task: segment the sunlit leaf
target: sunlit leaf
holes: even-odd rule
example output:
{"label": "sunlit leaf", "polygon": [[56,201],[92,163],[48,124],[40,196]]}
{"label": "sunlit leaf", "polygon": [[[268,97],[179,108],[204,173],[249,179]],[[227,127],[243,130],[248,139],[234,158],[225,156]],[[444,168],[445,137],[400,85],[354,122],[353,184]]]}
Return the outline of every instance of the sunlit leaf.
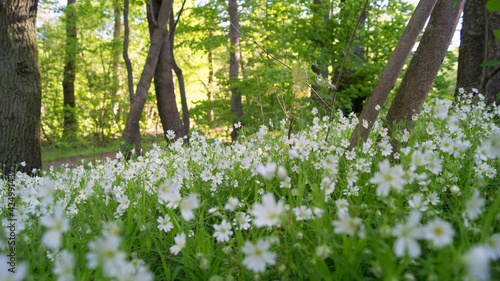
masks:
{"label": "sunlit leaf", "polygon": [[305,90],[307,86],[307,82],[308,76],[305,70],[302,68],[298,66],[295,66],[292,71],[293,81],[299,88],[302,92],[303,91]]}
{"label": "sunlit leaf", "polygon": [[318,85],[321,87],[330,89],[334,89],[337,88],[333,84],[328,82],[326,79],[322,78],[318,78]]}
{"label": "sunlit leaf", "polygon": [[277,87],[272,87],[270,88],[269,88],[264,96],[269,96],[275,93],[277,89]]}

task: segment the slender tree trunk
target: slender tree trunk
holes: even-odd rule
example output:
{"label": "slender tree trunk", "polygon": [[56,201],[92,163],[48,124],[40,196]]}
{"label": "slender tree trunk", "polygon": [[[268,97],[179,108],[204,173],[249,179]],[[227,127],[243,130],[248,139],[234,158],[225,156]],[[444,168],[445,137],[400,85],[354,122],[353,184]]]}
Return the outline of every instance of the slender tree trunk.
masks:
{"label": "slender tree trunk", "polygon": [[136,90],[134,102],[132,103],[123,134],[123,138],[124,144],[123,148],[126,157],[130,157],[130,148],[135,142],[137,136],[137,132],[139,129],[139,123],[147,97],[148,91],[155,71],[165,38],[168,34],[167,25],[172,8],[173,0],[164,0],[160,8],[152,36],[151,37],[151,43],[148,56]]}
{"label": "slender tree trunk", "polygon": [[[209,101],[213,101],[214,82],[214,78],[213,57],[213,51],[211,47],[209,47],[208,57],[209,69],[208,86],[207,97]],[[214,114],[212,109],[211,109],[208,115],[207,119],[211,122],[214,118]],[[211,29],[210,32],[210,39],[212,38],[213,34],[213,29]]]}
{"label": "slender tree trunk", "polygon": [[67,0],[66,17],[66,60],[64,69],[63,88],[63,104],[64,122],[63,137],[71,140],[76,137],[77,122],[75,108],[75,91],[76,61],[77,39],[77,27],[76,4],[76,0]]}
{"label": "slender tree trunk", "polygon": [[[17,1],[7,0],[0,2],[0,62],[0,119],[0,172],[6,175],[16,169],[31,174],[32,169],[41,169],[40,132],[41,110],[41,80],[37,46],[36,20],[38,0]],[[25,166],[19,164],[25,162]]]}
{"label": "slender tree trunk", "polygon": [[[359,118],[359,122],[356,126],[351,136],[351,140],[349,150],[356,146],[360,141],[363,142],[367,139],[371,129],[378,116],[379,112],[375,109],[376,105],[383,106],[390,92],[394,86],[399,75],[406,62],[408,57],[435,5],[438,0],[421,0],[417,6],[393,52],[376,85],[371,95],[367,101]],[[369,124],[366,128],[363,126],[364,120]]]}
{"label": "slender tree trunk", "polygon": [[[175,94],[175,86],[173,76],[173,52],[171,49],[170,37],[168,33],[164,39],[163,44],[155,71],[154,76],[154,83],[155,87],[158,111],[164,132],[168,130],[173,130],[175,133],[175,139],[185,136],[184,128],[181,122],[180,115],[177,106]],[[149,21],[150,32],[154,27],[154,23],[152,19],[157,19],[160,6],[163,6],[161,0],[156,0],[152,2],[152,10],[148,9],[149,17]],[[169,4],[172,6],[173,1]],[[172,11],[172,7],[168,8]],[[166,137],[165,135],[166,140],[169,141]]]}
{"label": "slender tree trunk", "polygon": [[[133,72],[132,65],[130,59],[128,55],[129,37],[130,32],[129,27],[129,22],[128,18],[129,10],[129,0],[124,0],[124,11],[123,15],[124,21],[124,32],[123,53],[123,57],[126,65],[127,73],[127,81],[129,96],[130,105],[134,104],[135,98],[134,88],[133,81]],[[138,125],[135,132],[135,140],[133,141],[135,145],[135,149],[139,154],[142,149],[140,134],[140,128]]]}
{"label": "slender tree trunk", "polygon": [[[230,70],[229,70],[231,89],[231,112],[233,115],[233,124],[239,121],[243,115],[242,106],[242,100],[237,86],[234,85],[238,80],[240,57],[240,41],[239,34],[237,30],[239,30],[239,22],[238,7],[237,0],[228,0],[228,9],[230,20],[231,25],[229,29],[230,45]],[[231,134],[232,140],[235,141],[238,135],[238,130],[233,125],[233,130]]]}
{"label": "slender tree trunk", "polygon": [[[176,23],[174,19],[173,13],[171,13],[170,22],[170,45],[171,55],[173,63],[173,69],[176,75],[178,80],[181,100],[181,105],[182,109],[184,133],[186,136],[189,132],[190,128],[189,109],[188,109],[186,96],[184,78],[182,70],[176,62],[174,52],[173,54],[175,35]],[[182,8],[177,17],[177,21],[179,21],[186,0],[184,1]]]}
{"label": "slender tree trunk", "polygon": [[119,72],[120,54],[122,53],[121,46],[122,46],[121,41],[122,32],[121,13],[120,1],[115,0],[114,5],[114,23],[113,46],[113,57],[111,70],[112,74],[111,102],[111,105],[113,110],[113,114],[115,117],[115,121],[118,122],[119,120],[118,107],[119,109],[119,103],[116,98],[119,96],[120,86],[120,77]]}
{"label": "slender tree trunk", "polygon": [[387,119],[390,135],[399,124],[403,123],[405,128],[411,133],[412,115],[420,113],[424,102],[443,61],[461,15],[464,6],[465,0],[460,0],[454,5],[455,0],[438,0],[434,8],[428,25],[417,50],[411,62],[388,112]]}

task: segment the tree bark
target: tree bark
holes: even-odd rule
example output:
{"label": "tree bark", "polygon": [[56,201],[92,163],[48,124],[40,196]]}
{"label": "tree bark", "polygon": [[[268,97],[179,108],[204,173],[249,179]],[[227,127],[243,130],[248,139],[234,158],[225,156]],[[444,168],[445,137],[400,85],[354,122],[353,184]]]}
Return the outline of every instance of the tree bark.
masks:
{"label": "tree bark", "polygon": [[113,106],[114,106],[116,97],[118,94],[120,87],[120,77],[119,72],[120,54],[122,53],[121,48],[122,25],[121,20],[121,16],[120,1],[115,0],[114,5],[114,23],[113,44],[113,48],[112,65],[111,69],[112,73],[112,86],[111,93]]}
{"label": "tree bark", "polygon": [[[40,133],[41,111],[41,80],[37,46],[36,20],[38,0],[15,1],[7,0],[0,2],[0,113],[0,172],[6,174],[16,169],[31,174],[32,169],[41,169]],[[25,167],[18,164],[25,162]]]}
{"label": "tree bark", "polygon": [[[129,38],[130,33],[128,16],[129,14],[129,0],[124,0],[124,10],[123,15],[124,23],[124,32],[123,53],[123,57],[126,65],[127,73],[127,81],[129,96],[130,105],[132,105],[135,100],[134,86],[133,81],[133,71],[131,62],[128,54]],[[135,132],[135,140],[133,141],[135,145],[135,149],[139,154],[142,149],[140,134],[140,128],[138,125]]]}
{"label": "tree bark", "polygon": [[[238,7],[237,0],[228,0],[228,9],[230,21],[229,33],[230,41],[230,67],[229,71],[231,92],[231,112],[233,116],[233,124],[239,121],[243,115],[242,104],[242,100],[237,86],[234,85],[238,80],[240,57],[240,41],[239,34],[237,30],[239,30],[239,22]],[[232,140],[235,141],[238,135],[238,129],[233,126],[233,130],[231,134]]]}
{"label": "tree bark", "polygon": [[[209,71],[208,84],[207,95],[208,101],[213,101],[214,83],[215,79],[214,78],[213,56],[213,50],[211,46],[210,45],[208,55]],[[213,110],[210,110],[207,117],[207,120],[211,122],[214,118],[214,114]],[[211,39],[213,35],[213,28],[211,28],[209,36],[210,40]]]}
{"label": "tree bark", "polygon": [[461,32],[461,41],[459,51],[457,77],[457,87],[455,91],[456,97],[458,94],[458,88],[462,87],[470,92],[473,87],[481,91],[480,87],[485,68],[484,68],[479,65],[485,61],[484,51],[485,45],[485,35],[487,31],[487,25],[485,24],[486,10],[486,0],[477,0],[475,1],[466,1],[464,8],[463,21]]}
{"label": "tree bark", "polygon": [[66,15],[66,59],[63,77],[63,107],[64,121],[63,138],[71,140],[76,137],[77,125],[77,121],[75,109],[76,104],[75,93],[76,62],[77,44],[77,27],[76,4],[76,0],[67,0]]}
{"label": "tree bark", "polygon": [[[147,97],[148,91],[155,71],[165,38],[168,34],[167,25],[170,14],[172,11],[172,6],[173,0],[163,0],[154,29],[151,39],[151,43],[148,56],[136,90],[134,102],[131,105],[124,132],[122,138],[124,142],[123,148],[126,158],[130,156],[131,147],[134,143],[137,137],[137,132],[139,129],[139,123]],[[136,153],[140,153],[140,151],[136,151]]]}
{"label": "tree bark", "polygon": [[[175,36],[176,22],[174,19],[173,13],[171,13],[170,22],[169,21],[170,27],[170,45],[171,55],[173,63],[173,69],[177,77],[179,85],[180,94],[183,119],[184,135],[188,135],[190,128],[190,120],[189,109],[188,109],[186,96],[184,78],[182,70],[176,62],[174,52],[173,54]],[[177,17],[177,21],[179,21],[185,4],[186,0],[184,0],[183,5]]]}
{"label": "tree bark", "polygon": [[[155,71],[154,76],[154,83],[155,87],[158,111],[164,132],[168,130],[173,130],[175,133],[175,139],[180,138],[185,136],[184,128],[181,122],[180,115],[177,106],[175,94],[175,86],[173,76],[173,52],[169,34],[164,39],[163,44]],[[150,31],[153,30],[154,24],[153,19],[157,20],[159,16],[158,11],[162,5],[161,0],[156,0],[152,2],[152,10],[148,9],[149,17],[149,23]],[[165,136],[166,140],[169,141],[169,139]],[[172,7],[168,8],[172,11]],[[173,0],[170,4],[172,6]]]}
{"label": "tree bark", "polygon": [[474,88],[479,90],[479,92],[486,96],[488,104],[496,101],[496,96],[500,91],[500,75],[498,71],[499,66],[480,66],[484,62],[500,58],[500,44],[492,31],[500,28],[500,12],[490,13],[486,7],[486,0],[478,0],[476,1],[468,1],[465,3],[462,28],[461,33],[461,42],[459,50],[458,68],[457,75],[457,86],[454,95],[459,96],[458,88],[464,88],[468,93]]}
{"label": "tree bark", "polygon": [[[497,38],[493,32],[495,30],[500,30],[500,11],[493,13],[486,11],[486,15],[485,22],[487,26],[485,53],[486,55],[485,61],[497,60],[500,59],[500,43]],[[481,85],[482,93],[486,96],[488,103],[492,103],[496,102],[498,106],[498,100],[496,97],[500,92],[500,66],[494,66],[484,67],[484,74]]]}
{"label": "tree bark", "polygon": [[[379,112],[375,109],[376,105],[383,106],[387,98],[394,86],[401,71],[405,64],[408,57],[434,7],[438,0],[421,0],[417,6],[393,52],[377,83],[365,105],[359,117],[359,122],[356,126],[352,134],[349,149],[350,150],[360,143],[366,141],[372,127],[378,116]],[[367,129],[363,125],[363,119],[369,123]]]}
{"label": "tree bark", "polygon": [[434,8],[428,25],[417,50],[404,76],[403,80],[387,114],[387,119],[390,136],[398,124],[403,123],[406,129],[411,133],[412,115],[420,113],[424,102],[442,63],[454,33],[464,7],[465,0],[460,0],[454,5],[455,0],[438,0]]}

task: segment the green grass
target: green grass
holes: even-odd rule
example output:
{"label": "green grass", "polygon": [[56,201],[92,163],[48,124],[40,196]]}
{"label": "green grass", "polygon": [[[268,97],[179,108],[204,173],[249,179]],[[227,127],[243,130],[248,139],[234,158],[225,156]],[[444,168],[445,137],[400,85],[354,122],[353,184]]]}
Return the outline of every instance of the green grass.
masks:
{"label": "green grass", "polygon": [[[58,145],[42,145],[42,161],[43,163],[71,157],[90,157],[104,153],[117,152],[121,150],[121,139],[110,139],[107,143],[87,142],[83,145],[81,142],[67,143],[58,143]],[[163,138],[155,136],[141,136],[141,144],[144,151],[148,151],[153,147],[153,143],[160,143],[164,141]]]}

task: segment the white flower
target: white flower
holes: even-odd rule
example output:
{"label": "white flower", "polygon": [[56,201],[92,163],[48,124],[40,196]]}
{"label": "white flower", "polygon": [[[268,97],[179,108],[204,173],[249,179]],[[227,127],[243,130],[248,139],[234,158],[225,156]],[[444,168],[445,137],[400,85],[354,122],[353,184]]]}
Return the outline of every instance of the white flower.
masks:
{"label": "white flower", "polygon": [[180,232],[182,233],[177,234],[174,239],[175,245],[171,246],[170,248],[170,252],[175,255],[177,255],[186,245],[186,235],[184,232]]}
{"label": "white flower", "polygon": [[28,264],[25,262],[20,263],[16,262],[15,263],[15,269],[12,269],[16,272],[9,272],[9,269],[13,268],[13,265],[9,264],[11,262],[10,260],[9,253],[0,252],[0,281],[20,281],[24,280],[25,277],[29,270]]}
{"label": "white flower", "polygon": [[277,166],[277,164],[273,162],[271,162],[265,165],[259,164],[256,169],[256,170],[263,178],[267,180],[271,180],[274,176]]}
{"label": "white flower", "polygon": [[436,218],[431,221],[427,223],[427,225],[423,228],[424,238],[434,243],[432,244],[438,248],[441,248],[453,242],[453,237],[455,232],[451,224],[439,218]]}
{"label": "white flower", "polygon": [[231,229],[231,224],[229,223],[224,219],[221,223],[222,224],[218,225],[214,224],[213,226],[216,231],[214,234],[214,236],[217,240],[219,242],[228,242],[229,240],[229,235],[230,237],[233,233],[233,231]]}
{"label": "white flower", "polygon": [[63,217],[63,208],[59,201],[54,208],[53,216],[45,216],[40,218],[40,222],[43,226],[47,228],[47,233],[46,231],[42,238],[42,243],[56,252],[61,246],[62,234],[70,229],[70,219]]}
{"label": "white flower", "polygon": [[194,193],[192,193],[187,197],[183,199],[182,199],[180,203],[181,215],[185,221],[189,221],[193,219],[194,217],[193,209],[197,209],[199,205],[198,194]]}
{"label": "white flower", "polygon": [[299,207],[295,207],[293,210],[295,214],[296,218],[297,221],[310,219],[312,215],[312,210],[306,206],[304,205],[303,205]]}
{"label": "white flower", "polygon": [[167,130],[166,134],[167,138],[171,140],[175,138],[175,132],[172,130]]}
{"label": "white flower", "polygon": [[342,198],[335,201],[335,203],[338,209],[339,213],[347,213],[348,211],[349,203],[347,199]]}
{"label": "white flower", "polygon": [[75,277],[73,272],[75,263],[73,255],[67,250],[65,249],[60,253],[56,256],[53,272],[55,274],[58,276],[57,281],[67,281],[74,280]]}
{"label": "white flower", "polygon": [[259,239],[256,244],[254,244],[247,240],[241,250],[246,255],[243,261],[243,265],[244,265],[249,269],[256,273],[260,272],[264,272],[267,264],[272,265],[276,264],[276,254],[268,251],[270,247],[270,243],[267,242],[261,239]]}
{"label": "white flower", "polygon": [[270,226],[276,225],[280,222],[280,218],[279,218],[281,214],[284,210],[284,201],[280,200],[276,202],[273,194],[267,194],[262,196],[262,204],[256,203],[253,204],[251,214],[255,217],[253,222],[257,227]]}
{"label": "white flower", "polygon": [[356,231],[361,224],[362,223],[361,219],[357,217],[353,218],[347,213],[339,213],[339,218],[340,220],[333,221],[334,231],[335,233],[340,234],[344,233],[349,235],[353,235],[357,232]]}
{"label": "white flower", "polygon": [[482,212],[481,208],[483,207],[485,203],[485,199],[478,196],[480,195],[479,190],[475,189],[474,192],[473,196],[467,201],[466,206],[466,210],[465,210],[463,215],[472,220],[473,220],[477,219]]}
{"label": "white flower", "polygon": [[416,194],[411,197],[413,198],[408,201],[409,206],[418,211],[426,211],[428,208],[428,202],[423,200],[423,196],[420,194]]}
{"label": "white flower", "polygon": [[89,252],[85,255],[87,260],[87,267],[90,269],[96,269],[99,265],[103,266],[103,272],[105,276],[109,277],[113,277],[117,275],[126,264],[126,255],[123,251],[119,251],[119,247],[121,242],[121,237],[114,235],[104,235],[104,237],[97,238],[97,239],[89,243]]}
{"label": "white flower", "polygon": [[490,269],[490,261],[487,252],[484,247],[480,246],[474,246],[463,256],[463,260],[466,266],[467,272],[469,276],[478,280],[490,280],[490,275],[489,273]]}
{"label": "white flower", "polygon": [[168,202],[174,193],[179,192],[180,188],[180,186],[172,181],[171,179],[166,179],[164,182],[159,185],[158,190],[158,197],[162,200],[166,202]]}
{"label": "white flower", "polygon": [[234,211],[238,208],[239,204],[239,200],[237,198],[231,197],[230,197],[224,208],[226,209],[224,210]]}
{"label": "white flower", "polygon": [[497,233],[487,239],[484,247],[491,259],[496,260],[500,259],[500,233]]}
{"label": "white flower", "polygon": [[[250,216],[243,212],[238,212],[235,217],[234,221],[235,225],[237,223],[239,226],[239,229],[243,229],[244,230],[249,229],[251,225],[250,224],[251,220]],[[236,228],[237,230],[238,228],[238,227]]]}
{"label": "white flower", "polygon": [[403,178],[404,172],[401,165],[397,165],[391,168],[389,161],[385,159],[378,164],[380,170],[374,174],[374,177],[369,180],[370,183],[378,185],[376,191],[377,195],[386,196],[388,195],[391,187],[399,191],[404,187],[405,181]]}
{"label": "white flower", "polygon": [[418,227],[421,217],[421,212],[412,212],[409,216],[408,221],[404,224],[398,224],[394,227],[393,232],[393,236],[397,237],[393,247],[396,256],[402,257],[406,251],[407,251],[411,258],[417,258],[421,253],[421,249],[417,239],[422,238],[422,232],[420,227]]}
{"label": "white flower", "polygon": [[163,217],[158,217],[157,221],[159,224],[157,228],[166,232],[168,232],[173,229],[173,223],[172,223],[169,215],[167,214]]}

